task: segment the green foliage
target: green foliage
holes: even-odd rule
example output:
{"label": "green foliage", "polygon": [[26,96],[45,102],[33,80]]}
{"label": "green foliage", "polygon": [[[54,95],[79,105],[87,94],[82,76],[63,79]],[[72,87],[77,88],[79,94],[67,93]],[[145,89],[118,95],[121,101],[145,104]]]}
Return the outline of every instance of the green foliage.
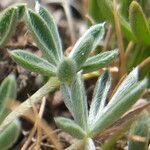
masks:
{"label": "green foliage", "polygon": [[10,100],[16,99],[16,83],[15,79],[13,75],[8,76],[7,78],[5,78],[0,87],[0,115],[2,115],[7,107],[7,105],[12,101]]}
{"label": "green foliage", "polygon": [[[124,53],[128,53],[127,62],[125,62],[127,65],[127,71],[129,72],[135,67],[143,61],[148,57],[149,57],[150,41],[150,34],[149,13],[149,4],[150,6],[149,0],[141,0],[137,1],[129,0],[122,0],[117,2],[118,20],[120,24],[121,30],[123,37],[122,36],[123,42],[125,47],[128,48],[128,44],[132,42],[134,46],[133,50],[129,52]],[[96,23],[105,21],[112,25],[112,28],[114,29],[115,24],[117,24],[116,20],[114,20],[114,10],[112,0],[99,0],[95,1],[89,0],[89,8],[91,7],[88,12],[93,19]],[[94,9],[97,5],[100,9]],[[110,47],[113,46],[113,41],[112,44],[110,42]],[[113,30],[112,31],[112,36],[113,34],[115,30]],[[120,60],[123,61],[125,60]]]}
{"label": "green foliage", "polygon": [[113,51],[109,51],[98,54],[95,56],[89,57],[86,61],[82,67],[82,68],[84,72],[85,73],[86,73],[90,72],[95,71],[102,68],[106,65],[110,64],[114,59],[116,59],[119,53],[118,50],[111,50]]}
{"label": "green foliage", "polygon": [[[90,52],[94,50],[98,46],[104,35],[104,23],[95,25],[88,29],[86,33],[78,40],[68,57],[63,56],[63,52],[61,42],[56,25],[52,16],[48,12],[45,8],[43,8],[37,1],[36,6],[36,12],[26,8],[26,15],[25,20],[27,24],[29,30],[38,47],[44,54],[44,58],[38,58],[38,57],[26,52],[22,52],[19,50],[17,50],[10,52],[10,55],[14,61],[23,67],[29,70],[49,77],[54,76],[58,77],[60,81],[68,83],[72,82],[77,71],[83,70],[83,73],[87,73],[99,69],[112,62],[116,58],[118,54],[117,50],[106,52],[101,53],[97,55],[93,56],[88,59]],[[43,60],[46,58],[48,60]]]}
{"label": "green foliage", "polygon": [[[93,140],[97,135],[109,127],[131,108],[131,107],[140,97],[148,85],[148,79],[145,78],[139,82],[139,67],[136,67],[123,81],[108,102],[107,101],[111,84],[111,77],[108,71],[104,72],[99,78],[96,85],[88,114],[88,104],[83,81],[82,74],[98,70],[112,62],[119,54],[117,49],[100,53],[91,56],[91,52],[95,50],[99,44],[103,39],[105,32],[105,23],[96,24],[89,28],[81,38],[77,41],[68,57],[64,56],[62,46],[57,27],[51,14],[37,2],[36,5],[36,12],[26,8],[25,15],[25,21],[30,32],[38,47],[43,52],[43,59],[30,53],[20,50],[16,50],[9,52],[13,60],[24,68],[48,77],[53,77],[59,82],[61,91],[64,98],[64,103],[71,113],[74,120],[61,117],[55,119],[57,125],[64,131],[76,138],[84,141],[85,145],[85,149],[96,149]],[[149,26],[141,8],[137,2],[127,3],[124,0],[121,4],[122,15],[119,15],[120,25],[121,23],[121,29],[127,39],[125,40],[131,40],[135,43],[143,45],[149,45],[149,39],[147,40],[149,36]],[[0,88],[0,99],[2,99],[0,105],[2,117],[7,113],[7,105],[11,98],[15,99],[15,81],[10,78],[4,80]],[[96,15],[93,8],[99,7],[100,13],[94,18],[97,23],[99,18],[102,21],[106,20],[113,24],[114,24],[113,10],[112,1],[108,0],[102,0],[100,1],[93,1],[92,7],[90,12],[93,16]],[[2,15],[2,22],[8,21],[7,26],[0,25],[0,31],[2,27],[2,34],[8,38],[8,34],[5,29],[8,28],[9,34],[12,34],[13,20],[20,19],[23,15],[24,9],[23,5],[18,5],[18,7],[12,7],[7,10],[12,11],[9,15]],[[15,126],[13,121],[6,129],[5,132],[0,133],[0,138],[5,147],[7,145],[3,142],[4,137],[8,137],[12,142],[9,141],[8,148],[12,145],[18,136],[18,132],[13,132],[19,129],[19,125]],[[48,81],[46,85],[33,95],[33,102],[37,102],[34,98],[39,99],[46,93],[47,94],[50,88],[55,90],[54,85],[50,86]],[[130,4],[130,17],[128,22],[126,11]],[[14,135],[11,139],[9,135]],[[136,63],[132,63],[132,66]]]}
{"label": "green foliage", "polygon": [[[17,94],[16,87],[16,81],[14,75],[9,75],[8,77],[4,79],[0,87],[0,122],[2,122],[6,116],[7,116],[10,111],[8,107],[12,101],[12,100],[16,99],[16,92]],[[8,125],[4,130],[0,132],[0,149],[5,150],[6,150],[12,146],[17,139],[19,135],[20,131],[20,124],[18,120],[16,120]]]}
{"label": "green foliage", "polygon": [[65,59],[59,64],[57,72],[59,80],[62,82],[67,82],[68,83],[72,82],[74,77],[76,73],[77,68],[75,62],[74,63],[71,59],[67,58],[63,58]]}
{"label": "green foliage", "polygon": [[1,15],[0,18],[0,47],[2,47],[6,44],[13,33],[13,32],[15,28],[14,28],[16,25],[17,19],[16,21],[17,15],[17,9],[14,7],[10,8],[9,8],[4,11]]}
{"label": "green foliage", "polygon": [[72,59],[76,62],[78,70],[79,68],[80,70],[80,68],[84,63],[88,57],[91,51],[95,49],[98,45],[101,40],[103,39],[104,33],[104,24],[99,24],[92,26],[77,42],[73,48],[69,56]]}
{"label": "green foliage", "polygon": [[87,114],[88,116],[87,110],[88,112],[87,107],[87,102],[86,98],[85,93],[83,82],[81,78],[81,72],[79,72],[74,80],[70,86],[66,85],[67,84],[62,84],[61,86],[61,90],[64,97],[64,101],[66,105],[71,112],[74,118],[76,123],[81,127],[82,127],[82,129],[86,131],[87,129]]}
{"label": "green foliage", "polygon": [[20,124],[18,120],[14,121],[16,122],[13,122],[5,128],[5,130],[0,133],[0,149],[3,150],[8,150],[16,141],[20,133]]}
{"label": "green foliage", "polygon": [[140,150],[147,150],[148,148],[148,143],[150,135],[150,120],[149,115],[147,111],[145,111],[141,113],[137,120],[133,123],[129,132],[130,136],[133,136],[134,139],[134,136],[139,136],[146,139],[145,140],[145,141],[142,142],[141,140],[141,142],[135,141],[130,140],[128,144],[128,150],[135,150],[133,149]]}
{"label": "green foliage", "polygon": [[145,16],[143,12],[141,7],[140,6],[137,2],[133,1],[130,6],[129,14],[129,18],[132,30],[139,42],[141,42],[147,45],[150,45],[150,31],[148,21],[147,21]]}
{"label": "green foliage", "polygon": [[68,133],[76,138],[81,139],[85,137],[86,136],[86,132],[77,124],[72,120],[65,118],[61,117],[57,117],[55,120],[56,123],[58,127],[62,129],[64,131]]}
{"label": "green foliage", "polygon": [[46,60],[42,58],[40,58],[36,56],[31,53],[20,50],[16,50],[12,52],[10,52],[10,54],[11,56],[13,60],[14,60],[19,64],[25,68],[33,72],[36,72],[46,76],[54,76],[56,73],[56,68]]}
{"label": "green foliage", "polygon": [[90,126],[92,126],[99,116],[99,115],[102,111],[104,108],[106,104],[106,101],[108,94],[111,84],[111,80],[110,76],[108,72],[104,72],[106,73],[102,74],[100,78],[98,79],[94,92],[91,105],[90,107],[89,116],[89,122]]}
{"label": "green foliage", "polygon": [[4,47],[7,43],[14,32],[18,21],[19,20],[21,19],[24,13],[25,9],[25,5],[23,4],[19,4],[14,6],[13,6],[6,9],[0,14],[0,48]]}
{"label": "green foliage", "polygon": [[[136,102],[146,88],[148,84],[148,80],[146,79],[139,81],[139,69],[135,68],[124,80],[115,93],[108,104],[106,106],[106,101],[108,94],[109,89],[111,84],[111,80],[110,75],[106,72],[100,76],[100,77],[97,82],[93,96],[93,97],[89,113],[89,116],[87,116],[87,101],[83,84],[83,82],[81,79],[81,72],[78,73],[76,78],[69,87],[68,85],[64,84],[61,85],[61,91],[64,97],[64,101],[66,105],[71,113],[74,119],[76,124],[77,124],[83,129],[86,134],[84,138],[93,138],[98,134],[106,129],[123,115],[126,111],[130,109],[132,105]],[[66,124],[61,123],[61,129],[65,130],[66,132],[70,133],[70,126],[67,127]],[[71,133],[71,135],[77,138],[77,135],[73,135],[73,133]],[[59,126],[59,122],[56,122],[58,125]],[[77,127],[76,130],[78,130]]]}

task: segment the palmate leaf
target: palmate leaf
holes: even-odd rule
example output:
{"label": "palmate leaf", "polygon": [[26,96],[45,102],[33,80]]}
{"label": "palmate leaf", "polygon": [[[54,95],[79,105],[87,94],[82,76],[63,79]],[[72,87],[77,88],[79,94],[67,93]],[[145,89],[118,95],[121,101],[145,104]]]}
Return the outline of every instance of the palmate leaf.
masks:
{"label": "palmate leaf", "polygon": [[56,73],[56,68],[46,60],[38,57],[29,52],[24,51],[20,50],[15,50],[11,52],[10,53],[9,51],[10,55],[15,62],[25,68],[33,72],[34,72],[47,76],[54,76]]}
{"label": "palmate leaf", "polygon": [[142,81],[138,83],[137,83],[126,91],[129,93],[121,99],[118,99],[118,101],[115,105],[114,103],[111,105],[108,104],[109,106],[105,108],[103,112],[100,116],[99,118],[100,118],[95,124],[93,127],[93,128],[90,133],[90,136],[94,136],[101,132],[108,127],[118,119],[136,102],[143,92],[147,85],[148,80],[146,79]]}
{"label": "palmate leaf", "polygon": [[54,119],[56,120],[55,121],[58,127],[64,131],[68,133],[74,137],[79,139],[83,139],[86,135],[86,132],[77,124],[73,121],[73,120],[62,117],[58,117]]}
{"label": "palmate leaf", "polygon": [[69,58],[73,59],[76,62],[77,66],[77,67],[79,70],[82,65],[86,60],[89,55],[90,52],[95,49],[103,38],[104,34],[104,23],[101,24],[98,24],[93,26],[89,29],[88,30],[77,42],[71,52],[69,56]]}
{"label": "palmate leaf", "polygon": [[47,28],[48,26],[50,33],[51,31],[52,38],[53,38],[56,49],[56,57],[60,59],[62,58],[63,54],[62,50],[62,46],[58,31],[56,24],[53,17],[52,16],[46,9],[39,4],[39,2],[36,2],[36,6],[35,9],[36,7],[36,12],[42,17],[47,24]]}
{"label": "palmate leaf", "polygon": [[27,10],[26,13],[26,20],[28,27],[29,30],[36,43],[39,48],[43,53],[44,55],[48,60],[50,62],[55,65],[59,64],[58,63],[57,49],[56,44],[54,40],[53,36],[47,23],[42,17],[31,10]]}
{"label": "palmate leaf", "polygon": [[106,101],[108,94],[111,84],[111,79],[108,72],[106,71],[105,73],[101,75],[97,82],[94,92],[91,105],[90,104],[89,119],[89,123],[91,127],[99,118],[99,115],[103,110],[106,104]]}
{"label": "palmate leaf", "polygon": [[6,109],[10,102],[10,100],[16,99],[16,92],[17,94],[16,89],[16,84],[15,77],[13,75],[9,75],[8,77],[4,79],[0,87],[0,116],[4,114],[2,113],[5,113],[5,109]]}
{"label": "palmate leaf", "polygon": [[[138,99],[141,95],[145,89],[148,85],[148,81],[149,80],[145,79],[142,81],[138,82],[134,84],[128,88],[124,89],[124,93],[126,93],[127,94],[122,97],[120,96],[115,100],[115,104],[114,102],[107,105],[102,112],[99,117],[100,118],[93,126],[90,132],[89,131],[89,136],[93,137],[100,133],[101,132],[105,129],[107,128],[123,115]],[[110,101],[111,103],[111,100]]]}
{"label": "palmate leaf", "polygon": [[10,148],[16,141],[19,135],[20,131],[20,124],[18,120],[15,121],[11,123],[1,132],[0,133],[0,149],[2,150],[6,150]]}
{"label": "palmate leaf", "polygon": [[3,11],[4,12],[0,14],[0,48],[1,48],[8,42],[10,38],[13,33],[17,23],[17,7],[10,7]]}
{"label": "palmate leaf", "polygon": [[143,11],[142,10],[142,9],[139,4],[135,1],[133,1],[130,6],[129,13],[129,19],[131,26],[132,30],[139,42],[143,43],[147,45],[150,45],[150,31],[148,21],[147,21]]}
{"label": "palmate leaf", "polygon": [[116,58],[117,58],[118,54],[119,54],[118,50],[112,50],[114,51],[109,51],[101,53],[95,56],[93,56],[87,59],[85,63],[83,64],[82,68],[84,73],[86,73],[98,70],[99,69],[100,69],[109,64]]}

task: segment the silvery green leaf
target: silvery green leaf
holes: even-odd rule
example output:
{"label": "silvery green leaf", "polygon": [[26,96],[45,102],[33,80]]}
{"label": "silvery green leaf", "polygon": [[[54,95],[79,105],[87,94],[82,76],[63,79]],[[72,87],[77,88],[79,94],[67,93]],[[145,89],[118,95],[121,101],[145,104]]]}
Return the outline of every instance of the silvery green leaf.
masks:
{"label": "silvery green leaf", "polygon": [[94,92],[90,108],[89,115],[89,123],[91,127],[97,120],[98,120],[100,115],[104,108],[106,104],[106,100],[108,96],[108,94],[111,84],[111,79],[109,74],[106,70],[106,72],[100,76],[97,82]]}
{"label": "silvery green leaf", "polygon": [[118,100],[119,99],[123,98],[126,94],[128,94],[127,90],[126,89],[130,88],[132,86],[136,83],[138,82],[139,78],[139,70],[137,66],[136,68],[132,70],[129,74],[120,85],[115,93],[112,98],[110,102],[109,101],[109,105],[113,103],[115,104]]}
{"label": "silvery green leaf", "polygon": [[55,75],[56,71],[55,66],[54,66],[51,64],[46,60],[36,56],[29,52],[27,52],[20,50],[15,50],[11,52],[9,52],[13,60],[20,65],[25,68],[33,72],[39,73],[46,76],[51,76]]}
{"label": "silvery green leaf", "polygon": [[2,48],[9,40],[13,33],[16,26],[17,20],[18,20],[17,17],[17,8],[15,7],[11,7],[6,9],[0,14],[0,48]]}
{"label": "silvery green leaf", "polygon": [[26,4],[24,3],[18,3],[13,6],[17,7],[18,15],[18,20],[19,20],[24,16]]}
{"label": "silvery green leaf", "polygon": [[86,73],[94,71],[100,69],[109,64],[116,58],[117,58],[118,54],[119,54],[118,50],[111,50],[113,51],[109,51],[101,53],[95,56],[93,56],[87,59],[86,61],[81,68],[82,68],[84,73]]}
{"label": "silvery green leaf", "polygon": [[72,59],[76,62],[78,69],[79,69],[86,60],[88,57],[90,52],[95,49],[103,38],[104,34],[104,23],[100,24],[98,24],[91,27],[87,31],[77,42],[73,48],[69,56]]}
{"label": "silvery green leaf", "polygon": [[150,45],[150,31],[149,24],[140,5],[135,1],[133,1],[130,6],[129,13],[129,19],[131,26],[133,32],[138,40],[138,42],[143,43],[147,45]]}
{"label": "silvery green leaf", "polygon": [[76,123],[86,131],[87,129],[87,123],[88,115],[87,100],[85,92],[84,84],[83,83],[82,76],[81,72],[78,72],[76,77],[74,81],[72,82],[71,87],[71,95],[72,105],[74,117]]}
{"label": "silvery green leaf", "polygon": [[77,124],[73,121],[73,120],[62,117],[58,117],[56,118],[55,119],[56,125],[61,129],[67,133],[68,133],[74,137],[79,139],[83,139],[86,135],[85,131]]}
{"label": "silvery green leaf", "polygon": [[144,142],[129,140],[128,145],[128,150],[148,150],[148,146],[150,134],[150,122],[149,113],[147,111],[143,111],[140,115],[140,117],[139,115],[136,121],[135,119],[135,123],[134,121],[129,132],[129,135],[132,136],[139,136],[145,138],[145,142]]}
{"label": "silvery green leaf", "polygon": [[91,138],[88,138],[86,141],[85,150],[96,150],[96,148],[94,142]]}
{"label": "silvery green leaf", "polygon": [[48,26],[50,33],[51,31],[52,38],[53,38],[56,49],[56,58],[57,56],[60,60],[61,59],[63,55],[62,50],[62,46],[58,31],[56,24],[53,17],[52,16],[46,9],[39,4],[39,2],[36,2],[36,6],[35,9],[36,7],[36,12],[42,17],[47,24],[47,28]]}
{"label": "silvery green leaf", "polygon": [[63,83],[60,85],[60,89],[64,99],[64,102],[66,106],[74,118],[73,106],[72,104],[71,93],[70,86],[69,88],[68,84]]}
{"label": "silvery green leaf", "polygon": [[0,149],[2,150],[6,150],[10,148],[11,148],[11,146],[15,143],[19,136],[20,132],[20,122],[17,120],[13,122],[6,127],[0,134]]}
{"label": "silvery green leaf", "polygon": [[4,112],[8,105],[9,105],[10,101],[11,100],[16,99],[16,84],[15,77],[13,75],[9,75],[8,77],[4,79],[0,87],[0,116],[3,115]]}
{"label": "silvery green leaf", "polygon": [[103,111],[99,117],[99,119],[91,129],[90,133],[89,131],[89,136],[92,137],[96,136],[98,134],[107,128],[123,115],[126,111],[128,111],[131,107],[139,98],[148,85],[148,79],[141,80],[143,81],[138,82],[130,87],[126,89],[124,89],[125,93],[128,93],[123,97],[119,97],[116,102],[117,103],[113,103],[110,105],[108,104],[103,110]]}
{"label": "silvery green leaf", "polygon": [[49,28],[47,23],[42,17],[31,10],[27,10],[26,13],[26,20],[28,27],[29,30],[36,43],[39,48],[43,53],[44,55],[48,60],[50,62],[55,65],[57,65],[58,61],[57,52],[57,48],[55,42],[53,38],[53,36]]}

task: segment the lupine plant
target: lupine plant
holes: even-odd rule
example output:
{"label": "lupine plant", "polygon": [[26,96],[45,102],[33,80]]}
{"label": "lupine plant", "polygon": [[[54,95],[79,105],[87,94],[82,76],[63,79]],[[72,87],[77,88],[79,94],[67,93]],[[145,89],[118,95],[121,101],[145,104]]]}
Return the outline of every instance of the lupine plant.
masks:
{"label": "lupine plant", "polygon": [[[79,149],[92,150],[96,149],[93,139],[109,127],[122,116],[125,112],[129,110],[133,104],[137,101],[147,87],[148,85],[148,78],[139,81],[140,75],[139,67],[137,67],[130,72],[117,89],[113,95],[109,98],[109,94],[112,78],[108,71],[107,71],[100,75],[95,88],[89,111],[88,110],[87,100],[83,80],[83,74],[96,71],[110,64],[115,58],[116,60],[119,53],[118,49],[104,52],[94,55],[95,50],[104,37],[105,31],[105,23],[101,23],[91,26],[81,38],[76,43],[73,47],[70,54],[66,57],[63,53],[63,50],[57,27],[51,14],[37,2],[36,4],[35,11],[27,8],[26,7],[24,19],[28,29],[37,46],[42,52],[43,56],[42,58],[32,54],[26,50],[18,50],[9,51],[10,57],[18,64],[28,70],[48,77],[49,81],[27,100],[9,114],[3,121],[0,127],[1,132],[5,127],[9,127],[10,123],[26,111],[31,107],[31,103],[35,103],[41,100],[45,95],[59,87],[64,98],[64,103],[69,110],[74,120],[61,117],[55,118],[56,124],[64,131],[68,133],[78,140],[71,149]],[[8,19],[10,16],[3,15]],[[136,35],[130,34],[134,37]],[[126,30],[130,31],[127,27]],[[6,35],[7,36],[6,32],[4,29]]]}
{"label": "lupine plant", "polygon": [[74,122],[73,120],[61,117],[55,119],[58,126],[59,127],[73,136],[78,139],[83,140],[85,143],[86,150],[92,150],[96,149],[93,142],[92,143],[92,138],[93,138],[102,132],[118,119],[136,102],[143,92],[146,87],[148,82],[147,79],[141,80],[143,81],[138,81],[139,79],[139,75],[138,68],[135,68],[124,80],[118,88],[110,100],[110,102],[106,105],[108,97],[109,90],[111,85],[111,78],[108,72],[106,72],[100,76],[97,82],[90,107],[89,114],[88,111],[87,100],[83,83],[82,79],[81,72],[78,73],[75,79],[70,86],[67,85],[63,83],[61,85],[61,93],[62,91],[64,97],[64,101],[67,107],[71,113],[74,119]]}
{"label": "lupine plant", "polygon": [[56,25],[52,17],[48,12],[48,11],[41,6],[37,2],[36,8],[36,12],[28,9],[26,10],[25,19],[27,23],[28,28],[37,45],[43,54],[43,58],[40,58],[32,54],[25,51],[17,50],[10,52],[11,57],[20,65],[29,70],[33,72],[36,72],[49,77],[54,76],[58,77],[60,81],[65,82],[69,82],[73,80],[74,76],[79,70],[83,70],[83,73],[87,73],[98,69],[103,67],[111,62],[116,58],[118,54],[118,50],[110,51],[98,54],[99,55],[89,57],[90,52],[96,48],[102,39],[104,35],[104,23],[93,26],[78,40],[68,57],[64,56],[60,39]]}
{"label": "lupine plant", "polygon": [[[16,81],[14,75],[10,75],[6,78],[5,78],[1,84],[0,89],[0,123],[2,123],[2,122],[5,118],[11,111],[10,112],[9,106],[16,98]],[[12,146],[16,141],[20,133],[20,123],[18,119],[16,119],[7,126],[0,134],[0,149],[5,150],[6,150]]]}

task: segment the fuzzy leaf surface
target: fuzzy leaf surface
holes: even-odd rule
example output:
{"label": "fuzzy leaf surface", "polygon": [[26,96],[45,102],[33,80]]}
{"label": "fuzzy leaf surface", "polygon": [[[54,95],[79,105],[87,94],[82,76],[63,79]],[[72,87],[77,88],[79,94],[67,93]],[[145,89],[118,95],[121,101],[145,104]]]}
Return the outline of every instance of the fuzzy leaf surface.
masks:
{"label": "fuzzy leaf surface", "polygon": [[95,71],[102,68],[106,65],[110,64],[116,57],[117,59],[118,54],[118,50],[111,50],[113,51],[109,51],[101,53],[95,56],[93,56],[87,59],[85,63],[83,64],[82,68],[84,73],[86,73],[90,72]]}
{"label": "fuzzy leaf surface", "polygon": [[130,88],[124,90],[129,94],[127,94],[119,99],[117,99],[117,102],[110,105],[108,104],[105,108],[101,114],[99,118],[100,118],[95,124],[92,128],[89,134],[92,137],[96,136],[98,134],[103,131],[103,130],[107,128],[123,115],[126,111],[130,109],[130,108],[138,99],[146,88],[148,84],[148,80],[146,79],[144,79],[144,80],[137,83],[130,87]]}
{"label": "fuzzy leaf surface", "polygon": [[25,3],[16,3],[18,4],[13,5],[17,7],[18,15],[18,20],[22,19],[25,13],[25,9],[26,5]]}
{"label": "fuzzy leaf surface", "polygon": [[15,50],[11,52],[10,53],[10,54],[12,58],[16,63],[20,65],[26,69],[30,70],[30,71],[34,72],[47,76],[51,76],[55,75],[55,69],[56,71],[55,67],[46,60],[36,56],[29,52],[27,52],[20,50]]}
{"label": "fuzzy leaf surface", "polygon": [[16,141],[20,133],[20,123],[18,121],[17,119],[17,121],[13,122],[6,127],[0,134],[0,149],[2,150],[6,150],[10,148]]}
{"label": "fuzzy leaf surface", "polygon": [[89,122],[91,126],[99,119],[99,116],[104,108],[106,104],[106,101],[108,94],[111,84],[111,79],[109,74],[106,70],[106,72],[100,76],[97,82],[94,92],[91,105],[90,107],[89,116]]}
{"label": "fuzzy leaf surface", "polygon": [[126,89],[130,88],[130,87],[138,82],[139,78],[139,69],[137,66],[136,68],[132,70],[129,74],[123,81],[120,85],[115,93],[112,98],[110,102],[109,103],[110,106],[113,102],[114,104],[118,102],[118,99],[122,99],[124,96],[128,94],[128,91]]}
{"label": "fuzzy leaf surface", "polygon": [[66,106],[74,118],[73,106],[72,103],[71,92],[70,88],[67,84],[63,83],[60,85],[60,89],[64,99],[64,102]]}
{"label": "fuzzy leaf surface", "polygon": [[85,131],[77,124],[73,121],[73,120],[62,117],[58,117],[54,119],[56,120],[55,121],[58,127],[67,133],[68,133],[74,137],[79,139],[83,139],[86,135]]}
{"label": "fuzzy leaf surface", "polygon": [[17,94],[16,89],[16,81],[13,75],[9,75],[8,77],[4,79],[0,87],[0,116],[3,115],[4,112],[8,105],[9,105],[10,101],[11,100],[16,99],[16,92]]}
{"label": "fuzzy leaf surface", "polygon": [[98,24],[91,27],[87,31],[77,42],[71,52],[69,56],[72,60],[73,59],[76,63],[79,70],[80,68],[84,62],[85,62],[88,57],[90,52],[95,49],[103,38],[104,34],[104,23],[100,24]]}
{"label": "fuzzy leaf surface", "polygon": [[56,49],[56,54],[55,54],[57,58],[61,59],[63,55],[62,50],[62,46],[60,38],[56,24],[53,17],[52,16],[48,11],[49,10],[47,10],[43,7],[37,2],[36,5],[36,10],[38,14],[42,17],[47,24],[47,26],[49,29],[49,30],[51,33]]}
{"label": "fuzzy leaf surface", "polygon": [[17,8],[15,7],[11,7],[6,9],[0,14],[0,48],[2,48],[9,40],[13,33],[15,26],[16,28],[17,18]]}
{"label": "fuzzy leaf surface", "polygon": [[75,122],[86,131],[87,129],[87,123],[88,115],[87,100],[85,92],[84,84],[83,83],[82,76],[81,72],[78,72],[76,77],[72,84],[71,85],[71,96],[73,109]]}
{"label": "fuzzy leaf surface", "polygon": [[49,28],[47,23],[42,17],[31,10],[27,10],[26,13],[26,20],[28,27],[29,30],[36,43],[39,48],[43,53],[44,55],[48,60],[50,62],[55,65],[58,63],[57,52],[57,48],[55,42],[53,38],[53,36]]}

